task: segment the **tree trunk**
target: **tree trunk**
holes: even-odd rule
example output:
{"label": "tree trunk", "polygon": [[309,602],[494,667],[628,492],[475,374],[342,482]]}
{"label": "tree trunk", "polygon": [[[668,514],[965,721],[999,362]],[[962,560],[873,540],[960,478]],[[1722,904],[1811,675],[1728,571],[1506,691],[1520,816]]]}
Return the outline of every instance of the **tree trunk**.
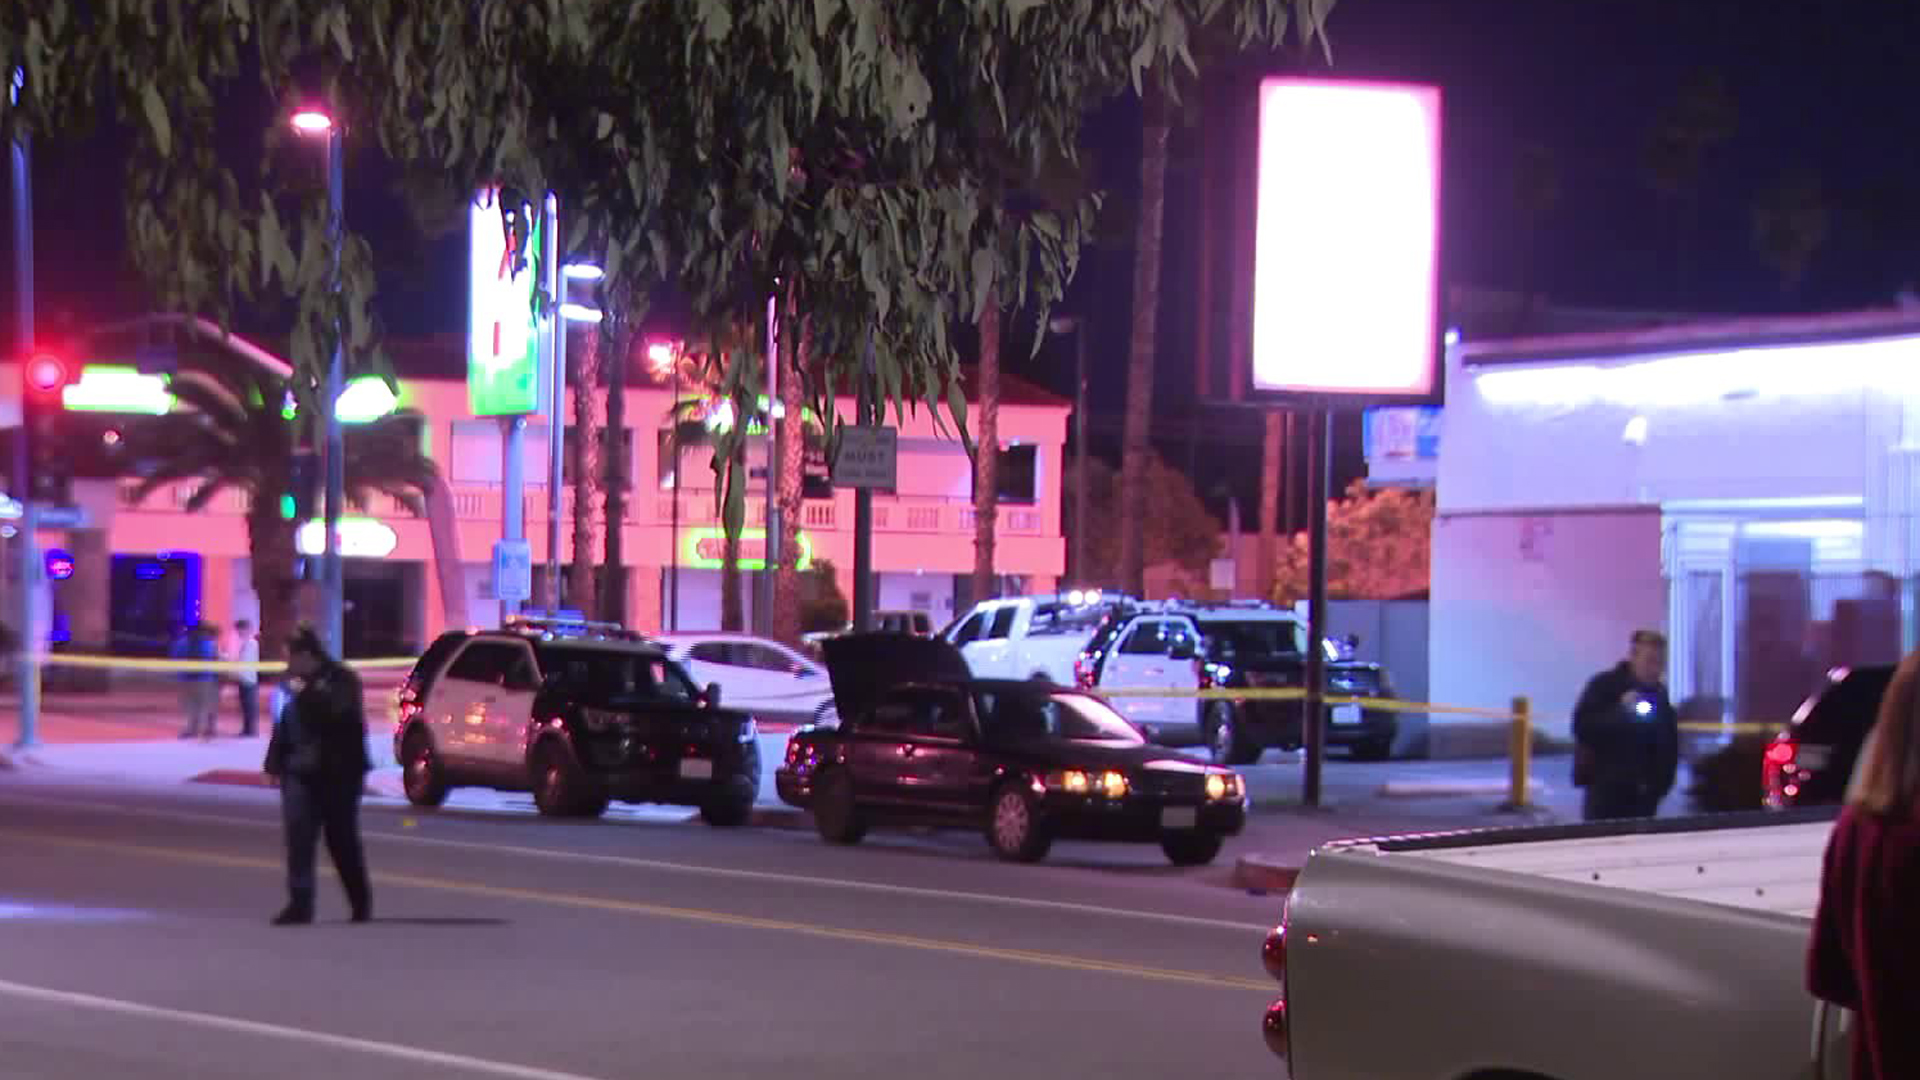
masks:
{"label": "tree trunk", "polygon": [[573,554],[570,579],[567,584],[565,606],[595,618],[594,545],[594,497],[605,488],[599,468],[599,437],[595,405],[601,394],[602,363],[599,327],[588,327],[583,348],[570,353],[571,361],[567,379],[574,392],[572,407],[573,438],[565,450],[571,458],[573,495],[572,532]]}
{"label": "tree trunk", "polygon": [[773,634],[777,639],[798,646],[802,632],[799,564],[799,539],[804,511],[803,494],[805,462],[805,390],[800,377],[809,360],[810,336],[809,326],[794,314],[794,290],[789,288],[784,309],[791,333],[782,335],[779,352],[779,395],[784,417],[778,424],[779,481],[777,495],[780,516],[779,545],[780,557],[773,584]]}
{"label": "tree trunk", "polygon": [[259,600],[259,641],[263,659],[283,659],[287,642],[297,628],[299,616],[298,585],[293,572],[296,556],[295,523],[281,518],[278,499],[261,498],[257,492],[247,516],[251,582]]}
{"label": "tree trunk", "polygon": [[1142,99],[1141,192],[1135,244],[1135,260],[1132,296],[1132,326],[1124,432],[1120,516],[1120,589],[1137,596],[1144,595],[1144,519],[1151,439],[1152,399],[1156,350],[1165,191],[1170,125],[1167,99],[1157,83],[1148,82]]}
{"label": "tree trunk", "polygon": [[624,560],[624,527],[631,458],[627,437],[625,392],[631,335],[624,320],[616,320],[604,342],[605,355],[602,362],[606,384],[605,424],[603,453],[604,463],[604,551],[599,579],[600,597],[597,613],[600,619],[625,624],[628,618],[626,570]]}
{"label": "tree trunk", "polygon": [[[736,533],[726,529],[723,541],[723,557],[721,591],[721,629],[726,632],[744,632],[745,624],[743,585],[740,567],[740,536]],[[744,459],[744,438],[735,453],[734,462],[727,471],[735,475],[722,478],[726,484],[747,483],[748,466]]]}
{"label": "tree trunk", "polygon": [[998,488],[998,420],[1001,318],[996,289],[990,287],[978,321],[979,345],[975,472],[973,496],[975,519],[975,558],[972,583],[973,597],[976,602],[999,596],[995,559]]}
{"label": "tree trunk", "polygon": [[1285,414],[1280,409],[1268,409],[1265,414],[1264,446],[1261,462],[1261,489],[1258,530],[1258,562],[1254,582],[1260,599],[1272,600],[1279,552],[1276,544],[1282,485],[1286,457],[1283,436]]}

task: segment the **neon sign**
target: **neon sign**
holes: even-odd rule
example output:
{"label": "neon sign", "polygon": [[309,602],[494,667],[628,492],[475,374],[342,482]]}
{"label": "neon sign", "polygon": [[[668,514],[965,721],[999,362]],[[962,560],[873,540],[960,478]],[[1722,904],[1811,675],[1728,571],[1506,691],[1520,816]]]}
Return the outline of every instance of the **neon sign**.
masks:
{"label": "neon sign", "polygon": [[167,378],[162,375],[141,373],[132,367],[113,365],[85,365],[79,380],[62,389],[62,406],[66,411],[153,415],[164,415],[170,412],[175,400],[167,388]]}
{"label": "neon sign", "polygon": [[[724,569],[725,533],[721,527],[691,529],[681,543],[681,565],[696,569]],[[766,536],[764,528],[748,528],[741,531],[739,569],[747,571],[765,570]],[[799,552],[795,567],[799,570],[807,570],[812,566],[813,544],[810,534],[803,530],[798,533]]]}
{"label": "neon sign", "polygon": [[51,580],[62,581],[70,579],[75,572],[75,561],[69,553],[62,549],[54,548],[45,552],[45,564],[47,577]]}
{"label": "neon sign", "polygon": [[[384,558],[397,548],[397,533],[389,526],[372,518],[344,517],[339,521],[339,549],[343,558]],[[316,556],[324,553],[325,527],[321,520],[311,520],[302,525],[295,536],[297,549],[301,555]]]}

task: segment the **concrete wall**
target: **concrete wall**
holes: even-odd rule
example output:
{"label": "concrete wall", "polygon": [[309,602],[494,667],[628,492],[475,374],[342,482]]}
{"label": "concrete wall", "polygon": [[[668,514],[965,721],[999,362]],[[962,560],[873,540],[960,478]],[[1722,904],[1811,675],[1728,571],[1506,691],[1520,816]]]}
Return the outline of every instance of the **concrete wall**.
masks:
{"label": "concrete wall", "polygon": [[[1656,508],[1541,514],[1440,515],[1435,521],[1429,657],[1431,700],[1439,704],[1504,709],[1516,695],[1531,698],[1537,727],[1545,736],[1568,738],[1572,707],[1587,678],[1622,658],[1633,629],[1662,627],[1667,607],[1661,560],[1661,516]],[[1467,749],[1498,751],[1502,745],[1497,731],[1489,748],[1487,723],[1435,715],[1430,725],[1433,756],[1452,756]]]}
{"label": "concrete wall", "polygon": [[[1429,701],[1429,605],[1427,601],[1332,600],[1329,605],[1329,633],[1336,638],[1356,634],[1360,640],[1354,656],[1361,661],[1381,664],[1398,700]],[[1428,752],[1428,719],[1423,713],[1402,714],[1394,751],[1397,756],[1425,756]]]}

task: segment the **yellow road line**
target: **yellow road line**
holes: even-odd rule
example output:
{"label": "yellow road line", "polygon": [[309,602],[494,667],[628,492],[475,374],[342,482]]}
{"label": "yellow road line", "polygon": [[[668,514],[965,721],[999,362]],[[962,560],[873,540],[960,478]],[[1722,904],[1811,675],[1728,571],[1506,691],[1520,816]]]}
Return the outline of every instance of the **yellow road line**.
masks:
{"label": "yellow road line", "polygon": [[[1271,984],[1257,979],[1175,970],[1045,952],[982,945],[896,933],[851,929],[703,909],[485,884],[424,875],[380,873],[375,880],[380,884],[459,893],[490,898],[793,934],[1071,970],[1230,989],[1271,991]],[[284,865],[278,860],[177,848],[112,842],[2,828],[0,836],[47,845],[78,847],[97,851],[236,869],[279,871]]]}

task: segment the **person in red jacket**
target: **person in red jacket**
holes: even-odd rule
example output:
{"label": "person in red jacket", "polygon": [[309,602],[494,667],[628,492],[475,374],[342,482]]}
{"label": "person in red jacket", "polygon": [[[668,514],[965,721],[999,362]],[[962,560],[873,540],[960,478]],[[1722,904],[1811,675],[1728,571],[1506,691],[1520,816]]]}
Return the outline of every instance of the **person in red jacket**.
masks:
{"label": "person in red jacket", "polygon": [[1813,996],[1856,1013],[1851,1074],[1856,1080],[1913,1080],[1920,1077],[1920,955],[1920,651],[1901,661],[1882,701],[1877,720],[1864,748],[1825,856],[1821,892],[1808,959],[1808,987]]}

